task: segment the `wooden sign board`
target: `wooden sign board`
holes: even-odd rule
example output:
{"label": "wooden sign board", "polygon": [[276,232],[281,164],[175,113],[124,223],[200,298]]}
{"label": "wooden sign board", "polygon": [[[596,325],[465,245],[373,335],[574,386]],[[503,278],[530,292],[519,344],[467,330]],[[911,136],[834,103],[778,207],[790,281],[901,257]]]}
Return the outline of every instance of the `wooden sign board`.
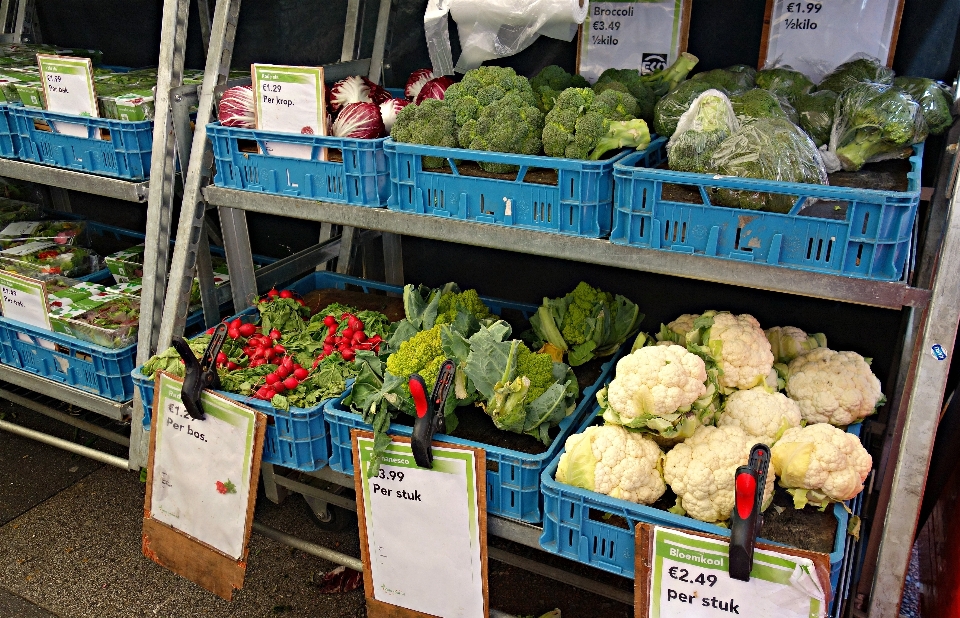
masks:
{"label": "wooden sign board", "polygon": [[588,16],[578,30],[577,72],[592,84],[606,68],[626,68],[637,69],[646,74],[669,66],[687,47],[692,0],[616,0],[605,2],[590,2]]}
{"label": "wooden sign board", "polygon": [[[727,560],[729,538],[638,523],[636,530],[635,569],[635,617],[640,618],[662,618],[736,615],[757,618],[772,616],[810,618],[826,615],[830,599],[830,558],[825,554],[760,543],[756,545],[751,584],[729,578]],[[823,600],[811,598],[819,592]]]}
{"label": "wooden sign board", "polygon": [[373,433],[353,429],[352,435],[357,503],[367,613],[372,618],[432,618],[457,615],[466,618],[482,618],[489,615],[487,575],[485,454],[483,450],[433,441],[433,469],[418,468],[413,459],[409,438],[393,436],[377,476],[368,479],[367,473],[372,457]]}
{"label": "wooden sign board", "polygon": [[839,65],[860,55],[873,57],[891,67],[894,56],[903,8],[903,0],[767,0],[758,67],[788,66],[805,74],[816,83]]}
{"label": "wooden sign board", "polygon": [[211,391],[204,391],[200,399],[206,418],[198,421],[187,414],[180,400],[181,380],[160,371],[157,377],[152,416],[142,539],[145,556],[227,600],[243,585],[267,419],[265,415]]}

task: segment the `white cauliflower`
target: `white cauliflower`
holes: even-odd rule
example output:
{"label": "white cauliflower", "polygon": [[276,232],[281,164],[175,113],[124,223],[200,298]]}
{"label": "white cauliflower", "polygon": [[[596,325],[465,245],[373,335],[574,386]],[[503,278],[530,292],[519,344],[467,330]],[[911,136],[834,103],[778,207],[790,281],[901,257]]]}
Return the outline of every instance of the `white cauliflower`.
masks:
{"label": "white cauliflower", "polygon": [[661,325],[661,330],[656,339],[662,341],[673,341],[680,344],[686,344],[685,338],[687,333],[695,330],[695,320],[700,317],[699,314],[684,314],[665,325]]}
{"label": "white cauliflower", "polygon": [[697,326],[701,331],[700,343],[703,348],[703,352],[711,357],[719,369],[719,385],[724,392],[730,392],[734,389],[749,389],[764,383],[772,371],[774,359],[770,344],[756,319],[748,314],[735,315],[728,312],[707,311],[697,319]]}
{"label": "white cauliflower", "polygon": [[796,508],[801,508],[809,502],[824,508],[830,503],[852,499],[864,489],[863,484],[872,467],[872,459],[857,437],[825,422],[787,430],[771,450],[772,456],[771,464],[782,485],[793,495]]}
{"label": "white cauliflower", "polygon": [[785,378],[787,395],[798,403],[804,421],[808,423],[828,423],[839,426],[844,426],[858,421],[875,412],[876,408],[885,402],[879,380],[872,372],[869,365],[862,356],[854,352],[839,352],[824,348],[819,348],[802,355],[790,362]]}
{"label": "white cauliflower", "polygon": [[822,333],[817,333],[809,335],[800,328],[790,326],[778,327],[770,328],[764,331],[772,350],[776,363],[788,363],[798,356],[818,348],[823,348],[827,346],[826,336]]}
{"label": "white cauliflower", "polygon": [[761,386],[748,390],[737,391],[728,396],[724,404],[724,410],[716,424],[721,427],[730,425],[740,427],[753,441],[772,446],[787,429],[801,426],[801,413],[798,404],[779,392],[771,392]]}
{"label": "white cauliflower", "polygon": [[[722,427],[700,426],[692,437],[677,445],[666,454],[663,471],[665,480],[678,497],[678,505],[690,516],[699,520],[712,523],[729,519],[735,502],[735,475],[737,467],[748,464],[750,451],[754,442],[738,427],[730,425]],[[768,504],[773,494],[774,474],[767,474],[763,503]]]}
{"label": "white cauliflower", "polygon": [[681,346],[676,345],[658,346],[641,347],[617,362],[615,377],[607,388],[598,393],[598,399],[604,410],[603,417],[609,423],[640,429],[649,429],[667,437],[674,437],[681,433],[685,437],[691,435],[699,421],[692,407],[708,393],[707,374],[704,361]]}
{"label": "white cauliflower", "polygon": [[663,495],[666,489],[661,470],[662,453],[658,445],[642,434],[614,425],[590,426],[583,433],[570,436],[565,443],[565,451],[559,460],[556,476],[557,481],[640,504],[652,504]]}

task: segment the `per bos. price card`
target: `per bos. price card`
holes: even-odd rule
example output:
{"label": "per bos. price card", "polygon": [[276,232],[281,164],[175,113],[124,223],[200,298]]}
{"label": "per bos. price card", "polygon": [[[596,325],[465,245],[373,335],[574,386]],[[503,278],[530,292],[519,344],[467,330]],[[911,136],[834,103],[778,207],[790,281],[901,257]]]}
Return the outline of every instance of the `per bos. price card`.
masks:
{"label": "per bos. price card", "polygon": [[486,562],[485,458],[482,450],[442,443],[433,442],[433,468],[418,468],[413,456],[409,439],[394,436],[387,447],[378,470],[372,474],[374,440],[371,433],[353,430],[354,454],[367,612],[369,616],[434,616],[446,618],[484,618],[487,614]]}

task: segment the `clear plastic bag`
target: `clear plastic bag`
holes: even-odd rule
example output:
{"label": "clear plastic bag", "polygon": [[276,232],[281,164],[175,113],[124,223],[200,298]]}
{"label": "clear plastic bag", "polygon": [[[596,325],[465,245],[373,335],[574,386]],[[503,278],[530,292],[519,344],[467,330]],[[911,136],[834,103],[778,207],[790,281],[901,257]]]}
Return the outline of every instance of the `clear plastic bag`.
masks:
{"label": "clear plastic bag", "polygon": [[735,95],[746,91],[753,88],[755,84],[753,74],[743,71],[734,71],[727,69],[713,69],[713,70],[702,72],[695,75],[690,78],[691,80],[704,81],[709,84],[713,88],[719,89],[731,95]]}
{"label": "clear plastic bag", "polygon": [[825,76],[817,86],[817,90],[829,90],[841,94],[850,88],[859,84],[866,83],[893,84],[894,72],[879,62],[876,58],[861,56],[852,59],[836,67],[832,72]]}
{"label": "clear plastic bag", "polygon": [[920,105],[921,111],[927,123],[929,133],[936,136],[948,129],[952,124],[953,120],[952,113],[954,94],[945,84],[927,78],[897,77],[893,81],[894,86],[910,95],[912,99]]}
{"label": "clear plastic bag", "polygon": [[654,110],[654,128],[656,133],[661,136],[668,137],[672,136],[676,129],[681,116],[688,110],[692,102],[701,94],[711,89],[711,85],[701,80],[688,80],[681,83],[673,90],[658,101]]}
{"label": "clear plastic bag", "polygon": [[795,122],[796,116],[796,111],[787,101],[764,89],[754,88],[738,95],[732,96],[730,99],[734,112],[741,123],[745,123],[762,118],[780,118]]}
{"label": "clear plastic bag", "polygon": [[849,89],[839,95],[829,149],[838,159],[843,169],[847,171],[857,171],[866,163],[888,159],[908,157],[912,151],[911,146],[924,140],[927,135],[927,126],[919,105],[906,93],[890,85],[863,83]]}
{"label": "clear plastic bag", "polygon": [[829,142],[833,124],[837,95],[834,91],[824,90],[804,95],[797,100],[796,108],[799,118],[799,125],[811,137],[815,144],[819,147]]}
{"label": "clear plastic bag", "polygon": [[[827,173],[819,152],[809,137],[798,127],[787,120],[774,118],[758,119],[743,126],[715,150],[711,163],[718,174],[738,177],[828,185]],[[718,189],[711,190],[711,198],[715,204],[746,209],[786,213],[790,211],[797,198],[789,195],[743,190]]]}
{"label": "clear plastic bag", "polygon": [[700,173],[712,173],[711,157],[718,146],[739,128],[739,123],[730,101],[723,92],[712,88],[699,95],[684,114],[680,118],[676,129],[666,146],[670,170]]}
{"label": "clear plastic bag", "polygon": [[786,99],[790,104],[795,106],[799,97],[811,91],[815,84],[802,73],[787,66],[782,66],[765,69],[758,71],[755,78],[757,87],[769,91],[778,96]]}

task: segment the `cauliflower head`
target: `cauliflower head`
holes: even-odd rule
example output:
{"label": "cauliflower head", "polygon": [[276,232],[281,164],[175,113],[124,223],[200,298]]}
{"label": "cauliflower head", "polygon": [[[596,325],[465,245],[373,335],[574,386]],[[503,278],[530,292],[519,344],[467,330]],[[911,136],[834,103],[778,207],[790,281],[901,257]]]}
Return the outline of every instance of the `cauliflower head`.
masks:
{"label": "cauliflower head", "polygon": [[657,444],[642,434],[630,431],[617,425],[590,426],[584,433],[569,436],[565,444],[565,451],[559,460],[556,476],[557,481],[640,504],[652,504],[664,494],[666,487],[661,472],[663,455]]}
{"label": "cauliflower head", "polygon": [[[748,464],[750,450],[755,442],[739,427],[729,425],[721,427],[700,426],[691,437],[677,445],[666,455],[664,462],[664,479],[678,497],[678,505],[690,516],[701,521],[712,523],[729,519],[735,502],[735,474],[737,467]],[[763,503],[768,504],[772,498],[774,475],[768,474]]]}
{"label": "cauliflower head", "polygon": [[801,413],[799,407],[795,402],[779,392],[769,392],[765,387],[756,387],[749,390],[736,391],[726,398],[724,409],[717,423],[718,427],[731,426],[740,427],[754,443],[762,443],[769,446],[774,444],[787,429],[801,426]]}
{"label": "cauliflower head", "polygon": [[791,326],[778,327],[765,330],[765,334],[770,344],[776,363],[788,363],[798,356],[817,348],[827,347],[826,336],[822,333],[808,334],[799,328]]}
{"label": "cauliflower head", "polygon": [[656,336],[657,340],[661,342],[673,342],[682,345],[686,345],[686,334],[696,330],[695,321],[701,316],[698,314],[684,314],[665,325],[661,324],[660,332]]}
{"label": "cauliflower head", "polygon": [[604,392],[598,394],[603,407],[605,403],[604,419],[609,423],[631,427],[651,429],[669,437],[678,431],[678,424],[685,426],[690,433],[696,425],[690,426],[688,414],[695,403],[707,393],[707,371],[702,359],[678,345],[641,347],[618,361],[616,368],[616,376]]}
{"label": "cauliflower head", "polygon": [[865,359],[857,353],[848,351],[839,352],[825,348],[819,348],[798,357],[789,363],[785,379],[787,395],[799,404],[803,420],[809,423],[828,423],[839,426],[844,426],[858,421],[874,413],[877,407],[885,403],[879,379],[874,375]]}
{"label": "cauliflower head", "polygon": [[[746,314],[735,315],[728,312],[707,311],[694,322],[700,333],[700,351],[715,363],[719,371],[718,383],[726,394],[736,389],[749,389],[764,383],[773,368],[774,358],[770,344],[758,322],[753,316]],[[687,339],[691,338],[689,333]]]}
{"label": "cauliflower head", "polygon": [[829,503],[852,499],[864,489],[863,484],[872,467],[872,459],[857,437],[829,424],[819,423],[788,429],[771,450],[771,464],[782,485],[793,495],[796,508],[802,508],[810,501],[824,509]]}

